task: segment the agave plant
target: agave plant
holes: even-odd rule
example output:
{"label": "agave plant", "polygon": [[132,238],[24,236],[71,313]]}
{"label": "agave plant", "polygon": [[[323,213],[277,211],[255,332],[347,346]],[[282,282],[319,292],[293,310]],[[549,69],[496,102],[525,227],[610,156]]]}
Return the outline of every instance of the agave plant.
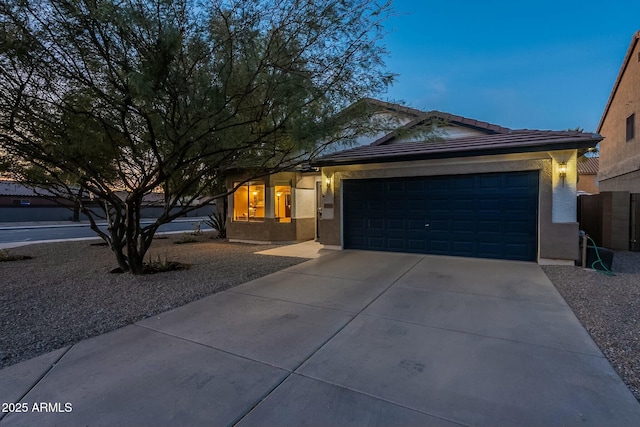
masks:
{"label": "agave plant", "polygon": [[226,237],[226,216],[222,210],[216,210],[214,213],[208,216],[209,219],[205,221],[209,226],[218,231],[218,238],[225,239]]}

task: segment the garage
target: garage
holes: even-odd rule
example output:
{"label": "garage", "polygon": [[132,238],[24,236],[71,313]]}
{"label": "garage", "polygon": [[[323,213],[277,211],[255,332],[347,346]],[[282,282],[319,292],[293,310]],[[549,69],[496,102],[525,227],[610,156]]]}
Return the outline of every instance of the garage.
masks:
{"label": "garage", "polygon": [[343,224],[344,248],[515,260],[536,261],[538,254],[538,222],[539,170],[502,173],[416,177],[358,179],[347,179],[343,181]]}

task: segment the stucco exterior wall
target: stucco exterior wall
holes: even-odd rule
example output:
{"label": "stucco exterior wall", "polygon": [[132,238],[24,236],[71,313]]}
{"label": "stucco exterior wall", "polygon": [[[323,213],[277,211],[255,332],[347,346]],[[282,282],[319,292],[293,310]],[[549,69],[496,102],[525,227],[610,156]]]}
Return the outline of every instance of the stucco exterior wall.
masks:
{"label": "stucco exterior wall", "polygon": [[[577,154],[576,150],[569,150],[567,151],[559,151],[550,153],[553,160],[551,177],[552,177],[553,198],[552,221],[555,223],[576,222],[577,202],[576,190],[577,184]],[[566,176],[562,177],[559,170],[561,164],[566,164]]]}
{"label": "stucco exterior wall", "polygon": [[600,192],[599,185],[597,179],[597,174],[580,174],[578,178],[577,186],[577,190],[586,192],[590,194],[597,194]]}
{"label": "stucco exterior wall", "polygon": [[230,241],[253,241],[266,243],[273,242],[293,242],[310,240],[314,238],[315,226],[315,219],[311,218],[303,219],[292,219],[290,223],[281,223],[272,218],[265,218],[265,221],[255,222],[236,222],[230,221],[227,225],[227,235]]}
{"label": "stucco exterior wall", "polygon": [[616,192],[625,191],[631,193],[640,193],[640,170],[618,176],[613,179],[609,179],[599,182],[599,187],[601,192]]}
{"label": "stucco exterior wall", "polygon": [[[635,185],[633,192],[640,191],[640,180],[634,181],[640,168],[640,56],[640,42],[636,44],[620,80],[620,83],[614,95],[599,132],[605,138],[600,144],[600,169],[598,175],[601,191],[632,191],[626,185]],[[635,113],[635,137],[629,141],[626,141],[626,118]],[[636,173],[630,177],[624,174]]]}
{"label": "stucco exterior wall", "polygon": [[[386,178],[394,177],[429,176],[534,170],[539,170],[539,224],[538,229],[539,259],[552,258],[550,259],[575,260],[578,256],[578,227],[575,208],[576,198],[575,190],[577,175],[575,168],[575,150],[564,152],[520,154],[406,162],[330,167],[323,168],[323,215],[320,221],[319,236],[320,242],[327,245],[343,246],[341,215],[342,197],[341,180],[348,179]],[[566,187],[562,187],[554,173],[557,168],[557,162],[552,156],[574,162],[568,166],[571,171],[565,179]],[[331,186],[327,187],[325,176],[331,179]]]}

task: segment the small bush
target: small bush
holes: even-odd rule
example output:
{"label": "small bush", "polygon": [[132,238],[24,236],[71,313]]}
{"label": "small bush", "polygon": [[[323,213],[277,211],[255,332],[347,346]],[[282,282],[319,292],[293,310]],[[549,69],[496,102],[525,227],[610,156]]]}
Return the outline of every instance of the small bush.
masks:
{"label": "small bush", "polygon": [[32,257],[24,255],[13,254],[9,253],[9,251],[5,249],[4,250],[0,250],[0,262],[5,262],[23,260],[32,259]]}
{"label": "small bush", "polygon": [[172,271],[184,270],[189,268],[190,265],[174,261],[169,261],[166,252],[163,258],[158,254],[154,260],[150,254],[149,260],[144,266],[145,274],[151,274]]}
{"label": "small bush", "polygon": [[209,220],[205,221],[209,226],[218,231],[217,237],[222,239],[226,239],[227,235],[226,234],[226,218],[223,212],[217,210],[214,214],[208,216]]}
{"label": "small bush", "polygon": [[182,244],[198,242],[199,240],[197,237],[197,235],[184,233],[181,239],[174,242],[174,244]]}
{"label": "small bush", "polygon": [[203,234],[202,229],[202,225],[204,222],[205,221],[200,221],[194,225],[192,235],[197,236],[199,236]]}

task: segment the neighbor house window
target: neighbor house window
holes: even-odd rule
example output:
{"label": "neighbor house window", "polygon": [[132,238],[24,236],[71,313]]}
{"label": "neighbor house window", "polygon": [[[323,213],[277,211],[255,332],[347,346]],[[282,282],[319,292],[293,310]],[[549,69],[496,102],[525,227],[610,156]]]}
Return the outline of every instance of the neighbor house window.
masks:
{"label": "neighbor house window", "polygon": [[628,141],[634,138],[635,136],[635,114],[631,114],[626,120],[626,141]]}
{"label": "neighbor house window", "polygon": [[277,222],[291,222],[291,186],[287,185],[276,185],[274,189],[275,189],[274,201],[275,207],[275,217]]}
{"label": "neighbor house window", "polygon": [[265,214],[265,187],[264,183],[256,182],[250,182],[239,186],[234,195],[234,221],[263,221]]}

